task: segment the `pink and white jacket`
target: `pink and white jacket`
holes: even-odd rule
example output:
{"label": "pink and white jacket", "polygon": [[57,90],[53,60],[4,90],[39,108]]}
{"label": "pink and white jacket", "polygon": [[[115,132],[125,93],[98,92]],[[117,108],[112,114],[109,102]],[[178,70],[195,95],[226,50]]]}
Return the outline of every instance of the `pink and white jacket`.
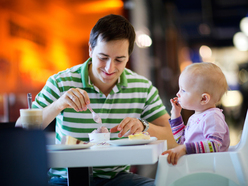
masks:
{"label": "pink and white jacket", "polygon": [[187,154],[199,153],[220,152],[227,151],[230,144],[229,131],[227,123],[225,122],[225,118],[221,110],[217,108],[211,108],[199,114],[194,114],[190,117],[186,126],[185,126],[181,117],[171,120],[169,120],[172,130],[174,137],[178,144],[185,144],[186,148]]}

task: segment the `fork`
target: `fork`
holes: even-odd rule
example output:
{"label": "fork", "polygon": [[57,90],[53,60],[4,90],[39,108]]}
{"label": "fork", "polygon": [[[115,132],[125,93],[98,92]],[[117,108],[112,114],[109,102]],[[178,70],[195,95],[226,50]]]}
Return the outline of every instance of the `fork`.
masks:
{"label": "fork", "polygon": [[102,121],[99,115],[95,113],[92,109],[90,105],[87,105],[88,109],[91,111],[93,119],[96,123],[101,124],[102,124]]}

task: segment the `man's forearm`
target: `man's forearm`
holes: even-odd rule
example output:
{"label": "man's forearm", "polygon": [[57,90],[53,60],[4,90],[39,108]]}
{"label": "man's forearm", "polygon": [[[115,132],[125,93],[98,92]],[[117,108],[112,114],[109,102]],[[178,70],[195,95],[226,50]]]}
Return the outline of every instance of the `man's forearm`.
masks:
{"label": "man's forearm", "polygon": [[54,102],[50,105],[44,108],[43,111],[43,123],[41,128],[44,129],[51,123],[54,119],[62,110],[61,110],[58,108],[56,103],[58,102],[56,101]]}
{"label": "man's forearm", "polygon": [[[57,104],[56,106],[56,101],[54,102],[50,105],[44,108],[43,109],[43,120],[42,124],[41,129],[45,129],[54,119],[62,110],[58,109]],[[19,117],[16,122],[16,127],[22,127],[21,120],[21,118]]]}
{"label": "man's forearm", "polygon": [[154,136],[158,138],[158,140],[167,140],[167,145],[168,149],[173,148],[179,145],[176,142],[172,133],[171,127],[169,123],[169,118],[171,117],[167,114],[166,114],[162,116],[153,121],[151,122],[153,123],[149,123],[150,125],[148,131],[152,137],[153,136]]}
{"label": "man's forearm", "polygon": [[172,131],[170,127],[171,126],[158,126],[150,123],[150,126],[148,131],[151,136],[153,136],[157,137],[158,140],[167,140],[167,145],[168,149],[174,148],[174,147],[178,146],[178,145],[175,140],[173,136]]}

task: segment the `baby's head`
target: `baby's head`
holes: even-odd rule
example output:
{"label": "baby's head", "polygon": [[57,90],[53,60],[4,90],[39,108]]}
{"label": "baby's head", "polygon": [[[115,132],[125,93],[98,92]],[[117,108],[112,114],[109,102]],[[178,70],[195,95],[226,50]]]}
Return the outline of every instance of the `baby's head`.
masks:
{"label": "baby's head", "polygon": [[204,62],[201,63],[195,63],[188,66],[185,69],[182,73],[181,76],[187,77],[187,79],[192,82],[190,83],[193,90],[199,92],[200,94],[204,94],[205,93],[209,94],[211,98],[211,102],[215,104],[220,101],[220,100],[223,95],[228,89],[228,85],[225,77],[223,73],[220,68],[216,65],[212,63]]}

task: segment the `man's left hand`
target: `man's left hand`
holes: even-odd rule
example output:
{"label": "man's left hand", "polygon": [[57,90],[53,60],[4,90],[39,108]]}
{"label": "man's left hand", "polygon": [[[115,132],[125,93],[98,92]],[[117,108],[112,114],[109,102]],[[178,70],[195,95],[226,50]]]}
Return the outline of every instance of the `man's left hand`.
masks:
{"label": "man's left hand", "polygon": [[142,132],[144,129],[144,127],[140,120],[136,118],[126,117],[128,118],[123,119],[121,123],[118,125],[110,129],[110,132],[113,133],[119,131],[120,131],[118,135],[118,137],[127,137],[127,136],[138,132]]}

